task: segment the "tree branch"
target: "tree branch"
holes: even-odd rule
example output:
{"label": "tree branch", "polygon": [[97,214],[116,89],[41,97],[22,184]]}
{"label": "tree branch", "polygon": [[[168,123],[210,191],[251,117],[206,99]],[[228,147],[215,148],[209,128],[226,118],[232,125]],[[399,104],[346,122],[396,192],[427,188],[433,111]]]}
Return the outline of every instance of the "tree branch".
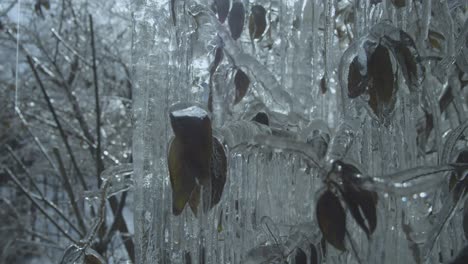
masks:
{"label": "tree branch", "polygon": [[58,149],[54,148],[53,150],[57,160],[62,178],[63,180],[63,185],[69,197],[72,207],[73,210],[77,219],[79,227],[83,234],[87,233],[86,232],[86,226],[82,215],[80,211],[76,202],[75,196],[69,180]]}
{"label": "tree branch", "polygon": [[44,97],[46,101],[50,112],[51,112],[55,122],[56,122],[58,128],[62,139],[64,143],[73,165],[77,173],[79,179],[84,189],[87,190],[87,186],[83,176],[79,168],[72,150],[65,133],[62,127],[54,108],[52,104],[45,88],[42,82],[34,65],[32,58],[27,54],[27,60],[30,67],[33,72],[36,79],[40,87]]}
{"label": "tree branch", "polygon": [[24,187],[16,176],[8,168],[4,168],[5,172],[6,171],[13,181],[20,189],[26,196],[51,223],[69,240],[75,244],[79,242],[76,240],[67,233],[56,221],[53,217],[49,215],[45,209],[34,199],[29,190],[28,190]]}

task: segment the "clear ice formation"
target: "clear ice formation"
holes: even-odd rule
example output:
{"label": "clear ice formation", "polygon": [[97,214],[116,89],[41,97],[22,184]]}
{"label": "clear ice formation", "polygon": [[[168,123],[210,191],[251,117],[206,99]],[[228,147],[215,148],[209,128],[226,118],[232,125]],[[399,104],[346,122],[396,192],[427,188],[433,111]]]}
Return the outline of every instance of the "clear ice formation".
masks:
{"label": "clear ice formation", "polygon": [[[133,177],[115,181],[115,191],[126,189],[135,184],[135,240],[138,263],[466,263],[468,220],[464,192],[467,161],[456,157],[467,145],[467,105],[463,88],[468,84],[467,1],[353,0],[148,0],[133,2],[133,70],[136,86],[134,94],[134,122]],[[194,215],[188,207],[178,216],[172,214],[172,195],[167,162],[169,141],[173,136],[169,116],[180,104],[197,110],[180,115],[209,114],[214,136],[224,145],[227,154],[228,174],[220,202],[210,210]],[[346,215],[345,251],[338,250],[328,242],[340,238],[318,226],[317,201],[326,190],[333,190]],[[361,227],[372,224],[366,206],[370,202],[342,192],[351,187],[355,194],[376,194],[376,228],[370,235]],[[226,8],[235,4],[244,6],[245,16],[240,37],[233,38],[228,24],[243,22],[226,18]],[[253,5],[260,5],[266,9],[266,29],[260,37],[250,32],[259,20],[250,16]],[[248,84],[236,82],[235,74],[240,70],[248,77]],[[337,222],[326,218],[325,223]]]}

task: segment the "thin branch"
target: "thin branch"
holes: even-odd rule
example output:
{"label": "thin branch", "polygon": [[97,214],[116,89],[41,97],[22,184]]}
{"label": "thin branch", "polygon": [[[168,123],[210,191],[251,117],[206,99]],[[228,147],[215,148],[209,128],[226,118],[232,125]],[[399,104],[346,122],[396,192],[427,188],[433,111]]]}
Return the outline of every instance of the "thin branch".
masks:
{"label": "thin branch", "polygon": [[96,55],[95,40],[94,33],[93,20],[92,15],[89,15],[89,19],[91,36],[91,43],[93,63],[93,77],[95,88],[95,103],[96,125],[96,165],[98,181],[98,186],[100,186],[102,181],[99,177],[103,169],[101,154],[101,135],[100,130],[101,125],[100,116],[101,114],[99,100],[99,90],[97,72],[96,59]]}
{"label": "thin branch", "polygon": [[123,218],[122,212],[126,202],[127,192],[126,190],[124,193],[123,191],[119,204],[118,209],[115,215],[114,220],[105,237],[103,240],[107,242],[105,243],[109,242],[112,237],[113,234],[118,228],[121,224],[124,219]]}
{"label": "thin branch", "polygon": [[30,67],[33,72],[36,79],[40,87],[44,97],[46,101],[50,112],[51,112],[59,130],[61,137],[64,143],[73,165],[77,173],[79,179],[84,189],[87,190],[86,183],[82,174],[79,168],[72,150],[65,133],[62,127],[54,108],[52,104],[45,88],[42,82],[34,65],[32,58],[27,54],[27,60]]}
{"label": "thin branch", "polygon": [[92,67],[91,63],[90,63],[73,48],[60,36],[54,28],[52,28],[51,31],[56,38],[57,38],[57,40],[61,42],[65,48],[66,48],[81,60],[86,66],[91,67]]}
{"label": "thin branch", "polygon": [[69,240],[75,244],[79,242],[77,241],[72,237],[62,228],[60,224],[58,224],[54,218],[48,214],[46,210],[34,199],[29,190],[28,190],[24,187],[16,176],[8,168],[4,168],[5,172],[6,171],[13,181],[26,196],[51,223]]}
{"label": "thin branch", "polygon": [[81,231],[85,234],[86,232],[86,226],[82,215],[76,202],[75,196],[71,185],[65,168],[58,149],[54,148],[53,150],[57,160],[63,181],[63,184],[68,196],[79,225]]}
{"label": "thin branch", "polygon": [[9,145],[5,145],[8,151],[13,158],[20,166],[25,173],[28,178],[31,182],[34,189],[37,191],[38,195],[31,194],[32,197],[43,202],[48,206],[54,210],[66,223],[70,225],[70,226],[77,234],[81,236],[84,234],[80,232],[80,231],[57,206],[47,199],[46,199],[44,195],[34,180],[30,172],[29,171],[19,158],[18,158]]}
{"label": "thin branch", "polygon": [[18,0],[13,0],[7,8],[0,13],[0,17],[2,17],[8,14],[11,9],[14,9],[12,8],[16,5],[17,1]]}

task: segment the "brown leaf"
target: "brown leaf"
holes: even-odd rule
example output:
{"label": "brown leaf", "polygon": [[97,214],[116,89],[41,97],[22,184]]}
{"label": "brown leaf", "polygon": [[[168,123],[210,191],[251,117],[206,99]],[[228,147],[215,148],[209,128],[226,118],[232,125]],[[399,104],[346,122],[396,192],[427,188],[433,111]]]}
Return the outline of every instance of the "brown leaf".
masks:
{"label": "brown leaf", "polygon": [[346,230],[346,215],[344,210],[337,196],[328,190],[322,194],[317,202],[316,210],[316,214],[320,230],[327,241],[329,243],[339,250],[345,251],[345,244],[344,242]]}
{"label": "brown leaf", "polygon": [[393,110],[395,102],[395,84],[394,82],[395,78],[389,53],[387,48],[379,44],[371,55],[368,63],[369,79],[368,86],[370,97],[368,104],[379,119],[383,119]]}
{"label": "brown leaf", "polygon": [[262,36],[265,31],[267,25],[266,18],[266,11],[264,7],[260,5],[253,5],[251,9],[251,13],[249,19],[249,31],[251,39],[258,39]]}
{"label": "brown leaf", "polygon": [[428,35],[428,39],[431,46],[436,49],[440,51],[442,50],[442,44],[441,44],[445,39],[445,38],[441,33],[431,30],[429,30]]}
{"label": "brown leaf", "polygon": [[248,77],[242,70],[238,69],[234,78],[235,89],[236,87],[235,99],[234,104],[236,104],[240,102],[247,92],[248,88],[250,84],[250,81]]}
{"label": "brown leaf", "polygon": [[231,35],[234,40],[237,40],[241,35],[243,29],[245,17],[245,13],[244,6],[241,2],[234,2],[232,6],[231,10],[229,14],[228,21],[229,28],[231,32]]}
{"label": "brown leaf", "polygon": [[[172,190],[173,202],[173,213],[178,216],[183,210],[187,202],[196,198],[193,193],[197,186],[197,182],[202,185],[206,186],[209,182],[211,172],[212,140],[211,122],[206,111],[198,107],[191,107],[172,112],[170,118],[175,137],[170,144],[168,158],[169,171]],[[196,203],[191,202],[192,210],[196,208]]]}
{"label": "brown leaf", "polygon": [[229,11],[230,4],[230,0],[215,0],[216,12],[218,16],[218,20],[222,23],[224,23],[228,15]]}

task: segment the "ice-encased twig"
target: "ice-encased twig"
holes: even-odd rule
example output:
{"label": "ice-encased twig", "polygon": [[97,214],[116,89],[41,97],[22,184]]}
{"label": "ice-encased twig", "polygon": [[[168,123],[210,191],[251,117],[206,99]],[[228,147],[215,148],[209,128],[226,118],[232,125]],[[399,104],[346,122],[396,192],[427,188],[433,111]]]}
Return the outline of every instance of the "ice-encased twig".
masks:
{"label": "ice-encased twig", "polygon": [[[103,182],[101,189],[93,191],[89,191],[85,192],[85,197],[88,199],[94,199],[98,198],[103,191],[105,191],[106,199],[117,194],[128,190],[134,186],[133,169],[133,164],[128,163],[112,167],[104,170],[100,176]],[[104,183],[107,184],[104,189]]]}
{"label": "ice-encased twig", "polygon": [[282,87],[273,74],[263,65],[256,60],[256,59],[242,51],[225,27],[220,24],[214,13],[205,6],[197,4],[192,4],[189,8],[189,12],[193,17],[201,16],[205,16],[217,30],[218,36],[224,41],[224,50],[237,67],[241,67],[246,69],[248,75],[261,84],[262,85],[251,85],[251,88],[256,90],[257,95],[271,111],[289,114],[293,109],[293,104],[291,95]]}
{"label": "ice-encased twig", "polygon": [[293,139],[280,137],[276,136],[262,135],[257,135],[255,138],[255,144],[260,146],[287,151],[291,151],[299,154],[305,157],[307,162],[312,166],[323,170],[323,167],[319,161],[319,159],[315,151],[310,144],[308,144],[305,142],[301,142]]}
{"label": "ice-encased twig", "polygon": [[374,191],[387,193],[396,196],[409,196],[416,193],[427,192],[427,190],[433,190],[438,188],[442,182],[446,181],[446,178],[441,176],[439,173],[443,173],[460,170],[461,169],[467,169],[466,164],[449,164],[451,165],[433,166],[426,166],[413,168],[397,172],[392,174],[376,177],[365,177],[360,179],[363,188]]}

